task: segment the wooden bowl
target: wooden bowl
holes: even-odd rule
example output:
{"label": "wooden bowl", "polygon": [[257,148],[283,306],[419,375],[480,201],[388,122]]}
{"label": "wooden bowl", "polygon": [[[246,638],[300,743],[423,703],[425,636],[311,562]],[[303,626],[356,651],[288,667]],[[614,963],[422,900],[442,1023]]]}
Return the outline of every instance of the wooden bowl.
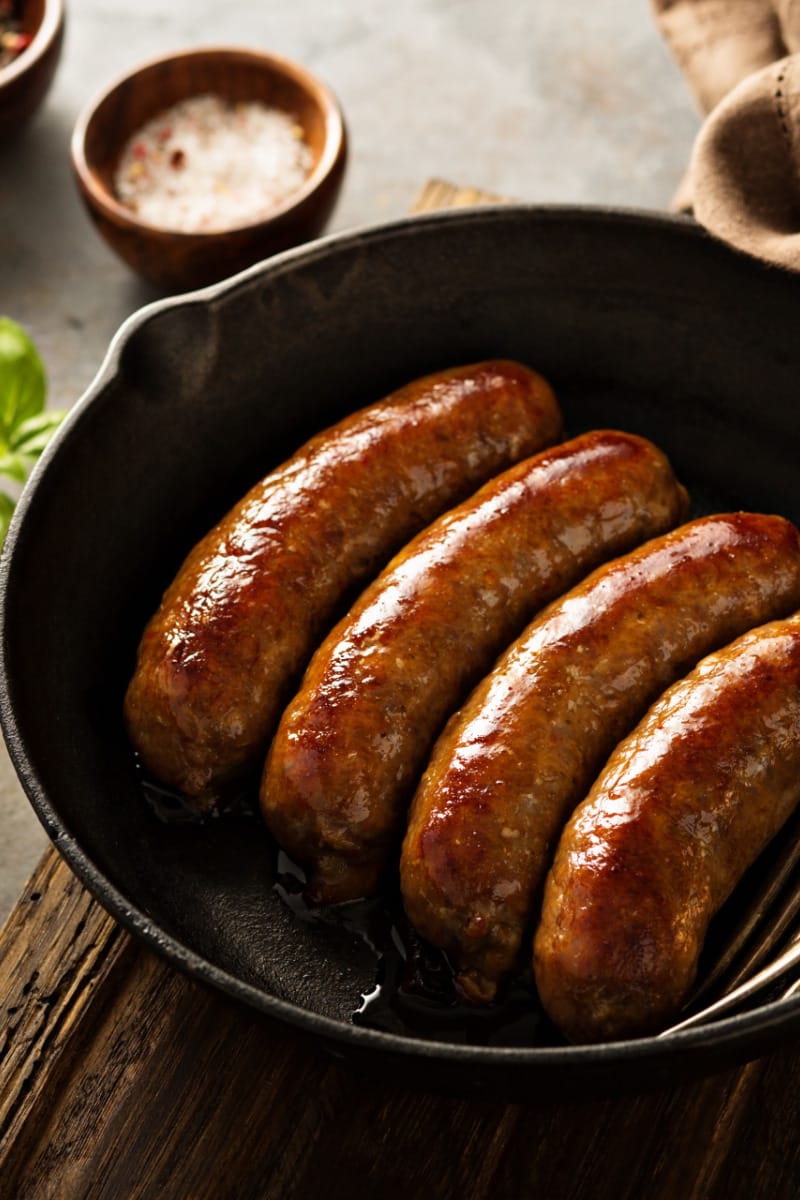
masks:
{"label": "wooden bowl", "polygon": [[21,23],[24,32],[33,36],[30,45],[8,65],[0,70],[0,144],[16,134],[37,109],[50,87],[61,52],[65,19],[64,0],[21,0]]}
{"label": "wooden bowl", "polygon": [[[72,163],[82,197],[97,228],[110,246],[135,272],[165,291],[183,291],[218,281],[270,255],[316,236],[323,229],[338,195],[346,159],[346,131],[340,107],[330,90],[304,68],[290,61],[256,50],[240,48],[199,48],[152,60],[123,77],[87,106],[75,125],[71,147]],[[265,219],[212,232],[179,232],[146,223],[116,198],[112,181],[123,150],[130,137],[148,121],[180,100],[209,93],[234,102],[259,101],[288,113],[303,129],[314,162],[304,185]]]}

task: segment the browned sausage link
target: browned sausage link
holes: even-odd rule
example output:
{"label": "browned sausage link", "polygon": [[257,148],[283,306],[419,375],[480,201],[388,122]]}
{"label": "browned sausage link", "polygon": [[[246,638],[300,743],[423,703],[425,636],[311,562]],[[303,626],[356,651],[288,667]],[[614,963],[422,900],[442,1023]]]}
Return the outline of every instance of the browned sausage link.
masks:
{"label": "browned sausage link", "polygon": [[261,791],[262,812],[280,844],[310,872],[308,894],[317,901],[337,902],[372,893],[401,825],[407,803],[442,724],[498,654],[542,606],[600,562],[668,528],[685,517],[686,496],[662,453],[646,440],[612,430],[587,434],[511,468],[420,534],[387,567],[315,653],[298,694],[285,713],[271,747]]}
{"label": "browned sausage link", "polygon": [[279,713],[318,639],[347,591],[369,578],[396,549],[434,517],[502,469],[560,438],[560,410],[546,381],[522,365],[498,360],[460,367],[418,380],[386,399],[355,414],[305,444],[293,457],[256,486],[190,553],[144,634],[124,707],[129,735],[148,770],[165,784],[183,792],[201,808],[210,808],[232,780],[260,765]]}
{"label": "browned sausage link", "polygon": [[416,795],[402,857],[402,888],[410,919],[429,941],[449,951],[459,969],[463,990],[478,1001],[491,999],[501,978],[514,967],[549,861],[551,845],[614,746],[635,724],[655,697],[703,656],[749,628],[789,612],[800,604],[800,533],[781,517],[738,513],[697,520],[595,571],[586,581],[549,606],[512,647],[444,731]]}
{"label": "browned sausage link", "polygon": [[616,749],[585,801],[579,806],[564,832],[547,882],[541,922],[535,941],[536,980],[544,1007],[557,1025],[575,1041],[593,1041],[652,1033],[677,1014],[691,988],[710,919],[800,799],[800,615],[764,626],[709,657],[654,704],[636,730]]}

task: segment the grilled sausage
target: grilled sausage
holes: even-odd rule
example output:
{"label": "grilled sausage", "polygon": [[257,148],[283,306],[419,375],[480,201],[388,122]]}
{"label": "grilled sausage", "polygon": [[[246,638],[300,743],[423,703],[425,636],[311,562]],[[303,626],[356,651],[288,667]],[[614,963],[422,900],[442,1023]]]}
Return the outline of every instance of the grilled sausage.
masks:
{"label": "grilled sausage", "polygon": [[262,764],[267,742],[313,647],[349,591],[369,578],[414,532],[500,470],[559,439],[562,419],[550,387],[539,375],[518,364],[498,360],[457,368],[421,379],[315,437],[253,489],[190,553],[142,637],[135,672],[126,696],[125,714],[129,737],[147,769],[161,782],[180,791],[201,810],[210,808],[232,783]]}
{"label": "grilled sausage", "polygon": [[564,831],[546,886],[541,923],[535,939],[535,979],[546,1011],[569,1037],[582,1042],[652,1033],[677,1014],[691,988],[709,921],[800,799],[800,615],[752,631],[703,661],[691,674],[668,690],[617,750]]}
{"label": "grilled sausage", "polygon": [[284,714],[271,747],[261,789],[262,814],[279,842],[310,874],[307,894],[316,901],[339,902],[372,893],[400,828],[408,801],[442,724],[501,651],[542,606],[603,561],[676,524],[686,516],[686,496],[662,453],[644,439],[611,430],[587,434],[514,466],[420,534],[387,567],[315,653],[298,694]]}
{"label": "grilled sausage", "polygon": [[514,966],[548,866],[551,846],[615,745],[635,724],[658,694],[702,657],[753,626],[788,613],[800,604],[800,534],[791,523],[777,516],[737,513],[694,521],[593,572],[583,583],[549,606],[510,649],[446,727],[414,799],[402,855],[401,882],[408,915],[421,934],[449,952],[458,969],[461,988],[472,1000],[491,1000],[499,982]]}

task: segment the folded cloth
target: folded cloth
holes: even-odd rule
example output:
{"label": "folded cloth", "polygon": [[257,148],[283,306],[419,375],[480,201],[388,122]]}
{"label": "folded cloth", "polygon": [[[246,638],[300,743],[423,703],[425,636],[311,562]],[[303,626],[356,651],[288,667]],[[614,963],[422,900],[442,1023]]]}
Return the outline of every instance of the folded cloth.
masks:
{"label": "folded cloth", "polygon": [[780,4],[771,0],[653,0],[656,22],[688,80],[703,111],[709,113],[744,77],[788,54],[782,35],[778,8],[799,7],[796,3]]}
{"label": "folded cloth", "polygon": [[696,217],[710,232],[740,249],[777,265],[800,271],[800,0],[652,0],[656,21],[707,117],[695,144],[688,173],[675,198],[674,207],[692,208]]}

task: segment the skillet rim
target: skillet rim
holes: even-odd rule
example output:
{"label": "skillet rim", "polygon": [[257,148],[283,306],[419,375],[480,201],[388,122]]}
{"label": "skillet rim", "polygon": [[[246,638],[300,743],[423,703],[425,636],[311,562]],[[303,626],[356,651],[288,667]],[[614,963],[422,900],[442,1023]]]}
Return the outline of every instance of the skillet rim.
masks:
{"label": "skillet rim", "polygon": [[78,434],[83,415],[119,374],[123,349],[143,327],[173,309],[193,305],[220,306],[230,296],[259,280],[265,283],[301,265],[400,236],[414,236],[419,227],[464,226],[481,223],[570,221],[584,226],[623,225],[659,231],[668,237],[688,238],[751,262],[754,270],[770,274],[786,274],[721,244],[687,216],[618,206],[504,203],[477,205],[408,216],[331,235],[277,255],[224,280],[201,289],[153,301],[130,314],[115,334],[94,380],[73,406],[37,463],[15,509],[0,559],[0,724],[13,765],[35,813],[62,857],[103,907],[131,933],[179,970],[269,1017],[341,1047],[342,1051],[378,1051],[423,1063],[476,1068],[574,1068],[580,1075],[616,1064],[644,1067],[696,1056],[725,1065],[726,1060],[738,1059],[800,1024],[800,995],[660,1039],[655,1036],[594,1044],[557,1047],[509,1047],[465,1045],[387,1033],[317,1014],[271,995],[208,961],[178,938],[167,934],[114,885],[69,832],[49,799],[28,753],[14,710],[8,654],[7,594],[14,585],[15,548],[24,543],[26,515],[36,502],[37,489],[55,456]]}

